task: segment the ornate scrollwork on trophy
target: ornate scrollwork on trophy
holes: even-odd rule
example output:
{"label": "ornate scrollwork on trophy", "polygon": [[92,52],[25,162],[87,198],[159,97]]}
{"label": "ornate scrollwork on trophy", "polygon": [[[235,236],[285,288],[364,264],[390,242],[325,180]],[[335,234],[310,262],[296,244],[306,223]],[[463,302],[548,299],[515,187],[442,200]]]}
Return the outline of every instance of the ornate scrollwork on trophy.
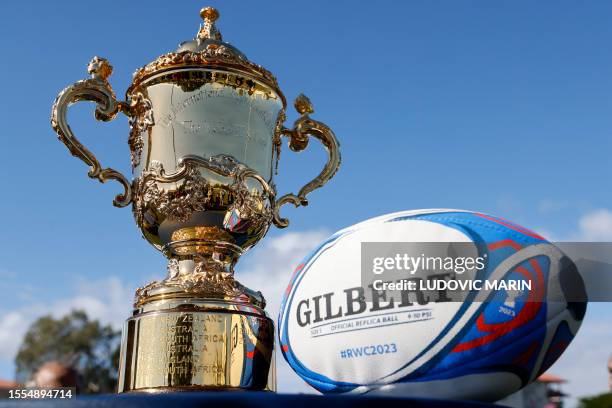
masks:
{"label": "ornate scrollwork on trophy", "polygon": [[97,120],[108,121],[114,119],[119,111],[131,115],[130,106],[125,102],[117,101],[113,90],[108,80],[113,70],[108,60],[95,56],[88,65],[88,72],[92,78],[79,81],[61,91],[54,102],[52,109],[51,124],[60,141],[66,145],[73,156],[77,157],[90,166],[88,176],[104,183],[112,179],[117,181],[124,187],[124,192],[115,197],[113,204],[118,207],[124,207],[130,204],[132,197],[131,185],[125,176],[112,168],[103,168],[93,153],[77,140],[68,123],[66,117],[68,107],[74,103],[81,101],[89,101],[97,103],[95,116]]}
{"label": "ornate scrollwork on trophy", "polygon": [[194,265],[190,273],[180,273],[179,261],[175,258],[170,258],[167,266],[168,274],[164,280],[160,281],[154,281],[136,290],[136,296],[135,303],[137,304],[147,299],[151,292],[157,289],[167,287],[173,287],[178,288],[188,293],[193,294],[197,293],[202,295],[206,294],[210,296],[225,296],[230,294],[234,296],[239,295],[243,292],[244,287],[235,280],[232,272],[228,272],[222,264],[209,258],[199,257],[194,257]]}
{"label": "ornate scrollwork on trophy", "polygon": [[179,273],[179,263],[177,259],[176,258],[172,258],[168,260],[167,269],[167,277],[170,279],[175,278]]}
{"label": "ornate scrollwork on trophy", "polygon": [[177,288],[191,295],[208,296],[215,298],[220,298],[229,297],[234,299],[243,297],[250,302],[264,309],[266,302],[261,292],[253,291],[247,288],[235,279],[232,271],[228,271],[225,266],[221,263],[212,259],[203,257],[195,257],[193,270],[189,273],[180,274],[179,262],[176,258],[171,258],[168,263],[168,275],[163,281],[154,281],[136,290],[135,304],[147,301],[151,295],[156,289],[172,287]]}
{"label": "ornate scrollwork on trophy", "polygon": [[[289,138],[289,145],[290,149],[296,152],[304,150],[308,146],[309,135],[321,141],[328,153],[328,160],[322,171],[312,180],[300,189],[297,195],[293,194],[287,194],[279,198],[275,204],[273,210],[273,216],[274,224],[280,228],[286,228],[289,224],[289,220],[280,216],[279,212],[280,208],[283,204],[290,203],[296,207],[308,205],[307,194],[325,185],[336,173],[339,168],[341,161],[339,150],[339,144],[333,132],[328,126],[321,122],[311,119],[309,114],[314,113],[313,105],[305,95],[299,94],[294,103],[295,110],[302,116],[296,120],[292,129],[283,128],[281,134]],[[278,139],[274,141],[277,148],[277,158],[280,154],[280,140]]]}
{"label": "ornate scrollwork on trophy", "polygon": [[164,172],[161,163],[153,161],[149,170],[143,172],[141,176],[134,180],[134,199],[133,212],[138,225],[144,225],[144,215],[148,208],[153,208],[155,212],[168,219],[178,221],[186,221],[194,211],[203,211],[210,206],[211,202],[224,200],[219,190],[215,196],[207,179],[203,177],[195,166],[186,167],[181,185],[173,190],[160,187],[160,183],[171,183],[160,180]]}
{"label": "ornate scrollwork on trophy", "polygon": [[197,294],[202,296],[221,297],[230,296],[234,298],[245,294],[245,287],[234,279],[233,273],[229,272],[221,272],[215,267],[214,263],[207,261],[196,262],[193,272],[186,274],[177,274],[173,276],[169,276],[165,279],[161,281],[154,281],[144,286],[137,289],[136,294],[135,303],[137,304],[147,299],[154,290],[159,288],[170,287],[178,288],[187,293],[192,295]]}
{"label": "ornate scrollwork on trophy", "polygon": [[[134,181],[134,202],[133,211],[138,224],[143,226],[145,213],[149,207],[164,217],[175,221],[184,222],[195,212],[219,208],[227,208],[237,219],[229,217],[226,223],[229,230],[234,225],[238,225],[238,219],[246,219],[253,224],[266,224],[272,220],[272,210],[264,204],[267,199],[273,204],[275,195],[274,189],[265,180],[253,170],[226,155],[218,155],[206,159],[196,156],[187,156],[180,159],[178,169],[175,173],[167,174],[160,162],[152,161],[150,169],[142,173],[141,177]],[[235,180],[230,184],[212,184],[201,173],[202,168]],[[246,179],[254,179],[262,186],[262,193],[255,189],[249,190]],[[176,188],[167,188],[162,185],[180,183]]]}
{"label": "ornate scrollwork on trophy", "polygon": [[141,68],[134,73],[133,85],[130,90],[145,79],[153,74],[174,68],[186,67],[202,65],[215,65],[230,66],[238,70],[246,73],[252,75],[274,89],[278,91],[278,84],[276,79],[271,73],[261,66],[247,60],[241,53],[237,52],[226,46],[217,44],[209,44],[204,50],[196,52],[192,51],[172,52],[164,54],[151,63]]}
{"label": "ornate scrollwork on trophy", "polygon": [[284,123],[286,119],[286,115],[284,107],[279,113],[275,128],[273,139],[274,167],[275,175],[279,174],[278,173],[278,167],[280,159],[281,154],[282,142],[282,136],[284,127]]}
{"label": "ornate scrollwork on trophy", "polygon": [[130,148],[131,156],[131,162],[133,169],[140,164],[142,152],[144,145],[143,135],[149,131],[155,123],[152,107],[150,100],[144,96],[143,92],[138,92],[132,95],[130,106],[131,115],[129,121],[130,131],[128,139],[128,144]]}

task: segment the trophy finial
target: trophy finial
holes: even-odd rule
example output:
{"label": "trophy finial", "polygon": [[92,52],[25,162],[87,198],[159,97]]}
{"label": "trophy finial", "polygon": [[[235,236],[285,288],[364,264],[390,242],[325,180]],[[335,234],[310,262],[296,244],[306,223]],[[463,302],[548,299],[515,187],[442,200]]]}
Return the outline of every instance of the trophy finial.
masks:
{"label": "trophy finial", "polygon": [[215,21],[219,18],[219,11],[212,7],[205,7],[200,10],[200,15],[204,22],[201,26],[196,38],[203,39],[211,39],[221,41],[222,39],[221,34],[215,25]]}

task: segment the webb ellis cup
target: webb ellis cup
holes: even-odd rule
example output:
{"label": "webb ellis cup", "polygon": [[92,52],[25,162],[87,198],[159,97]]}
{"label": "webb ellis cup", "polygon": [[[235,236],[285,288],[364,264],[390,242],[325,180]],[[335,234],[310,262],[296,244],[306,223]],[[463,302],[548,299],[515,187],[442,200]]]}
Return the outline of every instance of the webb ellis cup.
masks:
{"label": "webb ellis cup", "polygon": [[[112,68],[107,60],[95,56],[88,66],[90,78],[74,83],[59,94],[52,109],[51,126],[71,153],[90,166],[88,176],[103,182],[116,179],[125,190],[113,200],[116,207],[132,206],[134,217],[145,239],[168,258],[168,276],[136,290],[133,315],[125,322],[120,357],[119,392],[240,389],[275,390],[274,351],[274,324],[264,311],[265,301],[261,293],[247,288],[234,279],[234,266],[242,253],[256,244],[266,233],[271,224],[283,229],[289,222],[278,213],[283,204],[308,205],[307,194],[325,184],[336,172],[340,164],[339,145],[332,131],[324,124],[310,118],[313,108],[307,97],[299,95],[294,104],[300,116],[291,128],[284,127],[286,101],[271,72],[251,62],[235,47],[223,41],[214,23],[220,15],[214,8],[203,8],[200,14],[204,21],[195,39],[182,43],[176,51],[161,56],[151,63],[136,71],[124,101],[118,101],[108,81]],[[96,102],[95,117],[108,122],[121,112],[128,116],[130,129],[128,140],[133,174],[133,182],[116,170],[102,167],[94,155],[77,140],[66,120],[67,107],[78,101]],[[318,139],[329,153],[329,158],[320,174],[296,193],[278,197],[272,180],[280,153],[282,136],[288,137],[290,150],[300,151],[306,148],[310,137]]]}

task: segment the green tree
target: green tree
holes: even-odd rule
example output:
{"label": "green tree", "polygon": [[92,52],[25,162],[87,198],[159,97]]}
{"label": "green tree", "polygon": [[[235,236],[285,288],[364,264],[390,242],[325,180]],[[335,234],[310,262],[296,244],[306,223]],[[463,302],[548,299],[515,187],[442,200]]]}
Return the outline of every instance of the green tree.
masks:
{"label": "green tree", "polygon": [[16,379],[21,382],[29,380],[33,374],[43,363],[54,360],[72,366],[79,372],[82,385],[80,391],[85,393],[112,392],[116,391],[119,354],[120,332],[115,330],[110,326],[103,326],[96,320],[90,320],[85,312],[78,310],[58,319],[48,316],[41,317],[30,326],[23,339],[15,360],[16,368]]}
{"label": "green tree", "polygon": [[612,407],[612,393],[606,393],[595,396],[580,398],[580,408],[608,408]]}

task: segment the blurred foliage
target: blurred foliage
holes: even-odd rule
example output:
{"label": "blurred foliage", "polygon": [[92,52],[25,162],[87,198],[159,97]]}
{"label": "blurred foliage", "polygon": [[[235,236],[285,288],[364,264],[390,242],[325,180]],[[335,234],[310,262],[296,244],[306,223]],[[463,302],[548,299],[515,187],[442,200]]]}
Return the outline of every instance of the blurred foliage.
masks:
{"label": "blurred foliage", "polygon": [[59,319],[55,319],[51,316],[41,317],[30,326],[23,339],[15,360],[17,381],[24,383],[28,381],[41,365],[49,361],[56,361],[73,367],[79,372],[79,392],[86,393],[103,393],[116,391],[119,356],[120,332],[115,330],[109,325],[103,326],[96,320],[90,320],[84,311],[77,310]]}
{"label": "blurred foliage", "polygon": [[585,397],[580,399],[580,408],[612,408],[612,393],[605,393],[590,397]]}

